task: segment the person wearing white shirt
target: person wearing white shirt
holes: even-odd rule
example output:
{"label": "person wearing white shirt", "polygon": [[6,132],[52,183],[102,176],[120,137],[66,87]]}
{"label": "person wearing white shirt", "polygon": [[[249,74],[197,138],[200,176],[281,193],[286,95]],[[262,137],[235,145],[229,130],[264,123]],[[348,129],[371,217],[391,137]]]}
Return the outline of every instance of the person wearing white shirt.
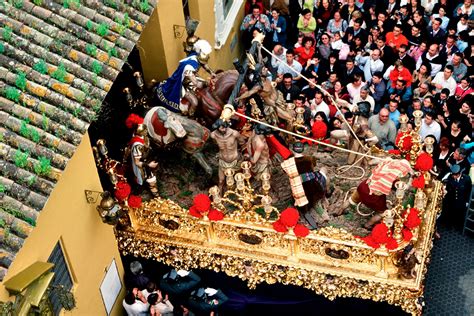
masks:
{"label": "person wearing white shirt", "polygon": [[[313,117],[317,112],[322,112],[327,116],[325,117],[329,118],[330,111],[329,107],[325,102],[323,99],[323,95],[322,92],[319,91],[315,93],[314,102],[314,110],[312,109],[311,113]],[[313,113],[314,111],[314,115]]]}
{"label": "person wearing white shirt", "polygon": [[363,56],[359,54],[356,56],[355,60],[361,70],[363,70],[365,79],[367,81],[371,79],[373,74],[376,72],[383,71],[384,65],[384,64],[380,58],[381,53],[379,49],[375,49],[371,51],[370,56]]}
{"label": "person wearing white shirt", "polygon": [[450,97],[451,96],[455,94],[456,86],[456,82],[454,78],[452,76],[453,71],[453,67],[451,65],[447,65],[444,69],[443,72],[439,72],[434,78],[431,83],[431,84],[435,86],[436,90],[436,92],[440,92],[441,90],[445,88],[449,89],[450,93]]}
{"label": "person wearing white shirt", "polygon": [[122,304],[128,316],[137,316],[148,315],[149,305],[142,293],[138,288],[133,288],[133,290],[129,290],[126,295],[124,299]]}
{"label": "person wearing white shirt", "polygon": [[369,87],[367,86],[363,86],[360,91],[360,93],[354,96],[352,106],[349,110],[354,111],[354,107],[358,105],[358,103],[363,102],[368,102],[370,105],[370,114],[372,114],[374,110],[375,105],[375,101],[373,97],[369,95]]}
{"label": "person wearing white shirt", "polygon": [[437,142],[439,143],[441,134],[441,127],[439,123],[435,121],[435,114],[431,112],[427,112],[422,122],[419,132],[421,139],[424,140],[426,136],[431,135],[435,137]]}

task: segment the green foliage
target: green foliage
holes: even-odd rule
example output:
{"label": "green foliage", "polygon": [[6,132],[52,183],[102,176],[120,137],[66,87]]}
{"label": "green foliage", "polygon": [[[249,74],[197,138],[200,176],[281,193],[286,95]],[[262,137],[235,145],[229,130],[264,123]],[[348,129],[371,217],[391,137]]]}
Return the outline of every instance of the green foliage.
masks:
{"label": "green foliage", "polygon": [[24,152],[19,149],[17,149],[15,153],[14,160],[15,165],[20,168],[25,168],[28,164],[28,160],[29,154],[28,152]]}
{"label": "green foliage", "polygon": [[140,11],[145,12],[143,13],[147,13],[149,10],[151,6],[150,5],[148,1],[149,0],[141,0],[139,3],[139,7]]}
{"label": "green foliage", "polygon": [[94,23],[92,21],[88,20],[86,23],[86,28],[87,28],[89,32],[93,31],[95,27],[94,28]]}
{"label": "green foliage", "polygon": [[65,310],[69,311],[73,310],[76,306],[76,301],[74,295],[60,284],[56,285],[51,285],[49,289],[50,293],[54,293],[55,297],[57,297],[61,305]]}
{"label": "green foliage", "polygon": [[16,79],[15,83],[16,87],[23,91],[25,91],[27,83],[26,75],[23,71],[19,71],[17,76]]}
{"label": "green foliage", "polygon": [[71,7],[75,8],[79,8],[81,4],[80,1],[81,0],[64,0],[63,3],[63,7],[66,8],[71,8]]}
{"label": "green foliage", "polygon": [[28,126],[29,121],[26,119],[21,122],[20,133],[22,136],[31,140],[36,143],[39,143],[40,139],[41,138],[39,133],[35,128],[31,127]]}
{"label": "green foliage", "polygon": [[183,192],[182,190],[178,196],[181,198],[190,196],[194,193],[193,192],[188,190],[184,190]]}
{"label": "green foliage", "polygon": [[0,228],[5,228],[6,224],[5,220],[1,218],[0,219]]}
{"label": "green foliage", "polygon": [[[0,210],[26,222],[32,226],[36,226],[36,222],[35,219],[29,217],[24,214],[10,204],[8,203],[2,203],[0,206]],[[1,313],[0,313],[0,315],[6,315]]]}
{"label": "green foliage", "polygon": [[12,29],[8,26],[4,26],[2,30],[2,37],[6,42],[7,40],[7,42],[11,40],[12,34]]}
{"label": "green foliage", "polygon": [[7,87],[5,91],[5,94],[6,98],[17,103],[18,103],[20,98],[21,92],[17,89],[13,87]]}
{"label": "green foliage", "polygon": [[117,57],[118,55],[117,49],[114,47],[111,48],[107,51],[109,56],[109,58],[113,56],[113,57]]}
{"label": "green foliage", "polygon": [[6,189],[4,185],[0,183],[0,193],[5,193],[6,191]]}
{"label": "green foliage", "polygon": [[38,6],[41,6],[43,2],[42,0],[33,0],[33,3]]}
{"label": "green foliage", "polygon": [[64,83],[66,80],[66,78],[67,72],[63,63],[60,63],[60,64],[57,69],[53,72],[51,76],[55,79],[59,81]]}
{"label": "green foliage", "polygon": [[48,130],[49,124],[49,119],[43,112],[42,117],[42,125],[44,131]]}
{"label": "green foliage", "polygon": [[37,163],[35,163],[33,169],[36,174],[42,176],[46,176],[50,174],[52,169],[51,165],[51,161],[45,157],[41,156],[40,156]]}
{"label": "green foliage", "polygon": [[82,108],[80,107],[78,107],[74,109],[72,113],[75,117],[79,117],[82,112]]}
{"label": "green foliage", "polygon": [[33,69],[40,73],[44,75],[45,74],[48,72],[48,68],[47,65],[43,59],[40,59],[33,67]]}
{"label": "green foliage", "polygon": [[105,23],[100,23],[96,31],[99,36],[104,37],[108,35],[109,31],[109,26]]}
{"label": "green foliage", "polygon": [[32,175],[26,179],[26,184],[27,182],[28,186],[32,186],[36,183],[37,179],[37,176],[33,175]]}
{"label": "green foliage", "polygon": [[102,72],[102,68],[103,68],[100,62],[96,60],[95,59],[92,63],[91,67],[93,72],[97,75],[101,73]]}
{"label": "green foliage", "polygon": [[16,8],[18,9],[22,9],[23,7],[23,0],[9,0],[10,5],[12,5]]}
{"label": "green foliage", "polygon": [[104,0],[104,4],[107,6],[111,7],[115,9],[118,9],[118,3],[117,5],[116,1],[112,0]]}
{"label": "green foliage", "polygon": [[93,56],[94,58],[97,54],[97,47],[93,44],[87,44],[85,48],[86,49],[86,53],[89,55]]}
{"label": "green foliage", "polygon": [[130,25],[130,21],[131,21],[128,15],[128,13],[126,13],[123,18],[124,19],[120,19],[118,16],[115,20],[116,24],[117,22],[118,33],[121,35],[123,35],[126,30]]}
{"label": "green foliage", "polygon": [[5,47],[3,43],[4,42],[0,42],[0,54],[3,54],[5,50]]}
{"label": "green foliage", "polygon": [[353,221],[354,219],[354,213],[352,211],[348,211],[345,215],[344,213],[344,218],[348,221]]}

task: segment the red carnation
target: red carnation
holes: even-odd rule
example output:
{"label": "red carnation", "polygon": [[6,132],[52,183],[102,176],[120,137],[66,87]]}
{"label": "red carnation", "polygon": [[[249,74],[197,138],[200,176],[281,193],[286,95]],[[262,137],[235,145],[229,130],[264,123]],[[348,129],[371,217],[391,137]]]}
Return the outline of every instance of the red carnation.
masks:
{"label": "red carnation", "polygon": [[285,233],[288,231],[287,227],[280,221],[282,220],[277,220],[272,224],[274,229],[278,232]]}
{"label": "red carnation", "polygon": [[198,218],[202,218],[203,216],[196,208],[195,206],[191,206],[189,209],[189,214],[193,216]]}
{"label": "red carnation", "polygon": [[214,221],[219,221],[223,219],[224,218],[224,214],[220,211],[215,209],[211,209],[208,213],[208,216],[209,220]]}
{"label": "red carnation", "polygon": [[403,240],[408,242],[409,241],[413,238],[413,233],[408,229],[405,228],[402,230]]}
{"label": "red carnation", "polygon": [[135,127],[140,124],[143,124],[144,120],[143,118],[136,114],[131,113],[127,118],[125,122],[126,127],[130,129]]}
{"label": "red carnation", "polygon": [[386,248],[389,250],[393,250],[397,248],[398,247],[398,243],[397,243],[396,239],[392,238],[394,237],[389,237],[386,243]]}
{"label": "red carnation", "polygon": [[373,237],[371,235],[364,237],[361,237],[361,239],[369,246],[375,249],[378,249],[380,246],[380,244],[374,241]]}
{"label": "red carnation", "polygon": [[127,199],[131,192],[131,188],[129,184],[126,182],[122,181],[117,183],[115,193],[115,197],[121,202]]}
{"label": "red carnation", "polygon": [[198,211],[203,212],[209,211],[209,210],[211,206],[211,201],[208,195],[204,194],[200,193],[202,194],[198,194],[194,197],[193,204],[196,208]]}
{"label": "red carnation", "polygon": [[318,140],[323,139],[326,137],[327,133],[327,127],[325,123],[321,121],[315,121],[312,126],[312,135],[314,139]]}
{"label": "red carnation", "polygon": [[425,186],[425,180],[423,175],[420,175],[420,176],[414,179],[413,178],[412,185],[415,188],[423,189]]}
{"label": "red carnation", "polygon": [[404,226],[407,227],[408,229],[412,229],[415,228],[421,224],[421,219],[420,219],[418,210],[415,208],[411,208],[406,220],[405,219]]}
{"label": "red carnation", "polygon": [[128,205],[133,208],[139,208],[141,206],[142,202],[142,198],[139,196],[134,195],[130,195],[128,199]]}
{"label": "red carnation", "polygon": [[[412,137],[410,136],[405,136],[409,133],[407,132],[403,133],[399,133],[396,138],[395,143],[400,150],[405,152],[410,150],[412,146]],[[403,141],[402,139],[403,136]]]}
{"label": "red carnation", "polygon": [[371,235],[374,241],[378,243],[383,244],[387,242],[388,238],[388,228],[385,223],[378,223],[373,229]]}
{"label": "red carnation", "polygon": [[281,212],[280,219],[281,223],[288,227],[294,227],[297,223],[299,219],[299,212],[294,208],[288,208]]}
{"label": "red carnation", "polygon": [[308,228],[305,226],[301,224],[297,224],[294,229],[293,231],[294,231],[295,236],[300,237],[306,237],[309,233],[310,232]]}
{"label": "red carnation", "polygon": [[433,165],[433,160],[431,156],[427,153],[423,152],[417,157],[416,162],[414,168],[419,171],[428,171],[432,169]]}

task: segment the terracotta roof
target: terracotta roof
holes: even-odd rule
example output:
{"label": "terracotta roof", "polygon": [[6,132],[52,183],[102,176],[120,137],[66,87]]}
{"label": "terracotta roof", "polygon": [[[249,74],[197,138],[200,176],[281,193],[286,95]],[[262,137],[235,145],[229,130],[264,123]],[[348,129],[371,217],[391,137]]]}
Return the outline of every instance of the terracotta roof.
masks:
{"label": "terracotta roof", "polygon": [[68,161],[74,153],[89,125],[95,118],[108,91],[138,39],[143,28],[158,0],[134,0],[130,1],[114,0],[95,1],[89,0],[36,0],[32,1],[14,0],[0,2],[0,198],[0,281],[4,276],[9,266],[26,238],[34,227],[38,217]]}

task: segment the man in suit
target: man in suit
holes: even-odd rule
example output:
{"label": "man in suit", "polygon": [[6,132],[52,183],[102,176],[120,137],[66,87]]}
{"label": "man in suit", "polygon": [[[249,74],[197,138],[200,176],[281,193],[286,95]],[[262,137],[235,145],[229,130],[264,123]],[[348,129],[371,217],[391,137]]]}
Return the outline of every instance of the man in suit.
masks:
{"label": "man in suit", "polygon": [[466,210],[469,204],[472,187],[472,182],[470,176],[462,173],[461,166],[455,164],[450,167],[450,172],[443,180],[447,192],[443,200],[443,207],[441,217],[441,221],[445,222],[450,227],[454,227],[457,229],[462,229]]}
{"label": "man in suit", "polygon": [[432,43],[439,44],[444,43],[446,38],[446,33],[441,27],[442,21],[439,17],[432,20],[432,25],[428,27],[427,32],[428,30],[428,41],[431,45]]}
{"label": "man in suit", "polygon": [[350,44],[355,36],[359,36],[360,40],[361,39],[362,43],[367,43],[368,39],[368,34],[366,30],[362,29],[363,20],[360,18],[355,20],[353,26],[347,28],[343,39],[343,42]]}
{"label": "man in suit", "polygon": [[174,296],[182,297],[190,293],[199,283],[201,279],[197,274],[192,271],[178,270],[173,269],[164,275],[160,281],[160,289],[165,293]]}
{"label": "man in suit", "polygon": [[416,61],[410,56],[407,53],[408,48],[407,45],[402,44],[399,49],[398,52],[398,58],[402,63],[404,67],[405,67],[412,73],[415,71],[416,67]]}
{"label": "man in suit", "polygon": [[387,4],[386,2],[385,5],[385,10],[389,16],[396,14],[394,13],[400,9],[400,7],[399,3],[395,0],[388,0]]}
{"label": "man in suit", "polygon": [[363,77],[364,75],[363,71],[358,67],[355,66],[354,61],[350,58],[349,57],[346,61],[345,65],[346,65],[345,69],[341,72],[341,82],[344,86],[345,85],[349,84],[352,80],[353,76],[357,74]]}
{"label": "man in suit", "polygon": [[384,72],[389,66],[393,65],[396,60],[397,57],[394,52],[392,48],[385,44],[386,41],[385,36],[381,35],[376,41],[377,48],[381,51],[381,56],[380,58],[384,64]]}

